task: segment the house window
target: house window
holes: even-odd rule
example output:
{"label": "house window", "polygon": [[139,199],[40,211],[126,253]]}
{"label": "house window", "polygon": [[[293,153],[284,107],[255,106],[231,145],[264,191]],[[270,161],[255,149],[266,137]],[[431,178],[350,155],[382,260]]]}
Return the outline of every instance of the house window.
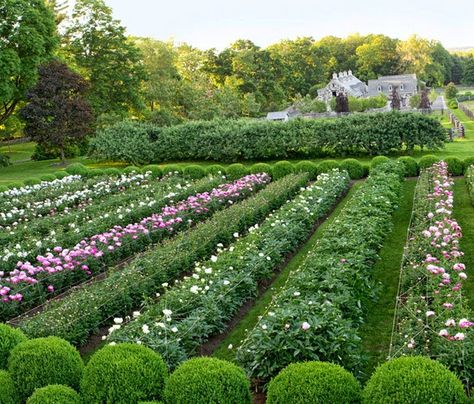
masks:
{"label": "house window", "polygon": [[404,91],[402,90],[404,90],[404,86],[402,83],[400,86],[400,90]]}
{"label": "house window", "polygon": [[382,87],[379,85],[377,88],[378,93],[379,92],[382,92]]}
{"label": "house window", "polygon": [[393,90],[393,86],[391,85],[389,85],[388,88],[389,91],[392,91]]}

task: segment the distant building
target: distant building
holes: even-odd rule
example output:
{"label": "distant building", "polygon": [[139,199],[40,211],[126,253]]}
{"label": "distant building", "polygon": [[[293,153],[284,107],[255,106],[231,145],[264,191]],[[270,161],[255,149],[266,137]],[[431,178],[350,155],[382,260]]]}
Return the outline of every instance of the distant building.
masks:
{"label": "distant building", "polygon": [[416,74],[407,74],[403,75],[381,76],[377,79],[368,81],[368,96],[373,97],[383,93],[389,100],[393,90],[395,87],[401,99],[402,108],[409,106],[409,101],[410,97],[418,93],[418,82]]}
{"label": "distant building", "polygon": [[271,112],[267,113],[266,119],[268,120],[275,121],[285,121],[285,122],[289,120],[297,117],[301,115],[301,113],[297,110],[292,107],[290,107],[286,109],[287,110]]}
{"label": "distant building", "polygon": [[332,79],[325,88],[318,90],[318,99],[322,101],[329,102],[332,98],[341,93],[350,96],[358,98],[367,96],[368,88],[366,84],[353,75],[351,70],[342,72],[338,74],[333,72],[333,77]]}

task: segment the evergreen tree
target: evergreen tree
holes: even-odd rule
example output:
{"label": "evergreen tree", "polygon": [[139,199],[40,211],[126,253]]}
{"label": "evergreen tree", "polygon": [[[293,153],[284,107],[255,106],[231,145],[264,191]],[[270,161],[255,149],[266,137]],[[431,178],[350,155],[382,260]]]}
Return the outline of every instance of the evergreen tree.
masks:
{"label": "evergreen tree", "polygon": [[390,103],[392,110],[400,110],[401,108],[401,100],[398,92],[398,88],[395,86],[393,86],[390,98]]}
{"label": "evergreen tree", "polygon": [[344,93],[340,92],[336,97],[336,104],[335,111],[338,113],[345,113],[349,112],[349,102],[348,98]]}

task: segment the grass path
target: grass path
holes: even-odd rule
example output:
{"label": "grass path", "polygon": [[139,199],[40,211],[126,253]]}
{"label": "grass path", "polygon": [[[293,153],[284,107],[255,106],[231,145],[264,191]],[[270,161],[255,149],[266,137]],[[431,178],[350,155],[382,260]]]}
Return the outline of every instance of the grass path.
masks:
{"label": "grass path", "polygon": [[[316,243],[322,236],[326,227],[335,220],[339,213],[351,198],[362,182],[358,182],[352,186],[345,198],[341,201],[328,218],[317,229],[311,238],[302,246],[298,252],[284,269],[280,273],[273,282],[271,286],[258,298],[254,305],[241,321],[236,325],[225,339],[221,343],[214,352],[213,356],[231,361],[235,361],[235,357],[236,349],[245,336],[248,330],[252,329],[258,321],[258,317],[264,313],[267,307],[271,302],[272,298],[284,285],[292,270],[296,270],[303,262],[307,255],[314,247]],[[232,343],[233,349],[227,348]]]}
{"label": "grass path", "polygon": [[399,209],[393,215],[394,229],[385,241],[380,253],[380,259],[374,268],[374,277],[381,287],[378,300],[372,303],[368,308],[367,320],[361,331],[363,351],[368,360],[365,370],[365,375],[371,375],[375,367],[386,360],[389,348],[391,335],[395,304],[398,288],[401,262],[406,241],[407,232],[412,212],[414,192],[416,184],[416,179],[411,179],[404,182]]}
{"label": "grass path", "polygon": [[466,181],[463,179],[455,179],[454,192],[454,217],[462,228],[463,236],[460,242],[460,249],[465,253],[463,260],[467,268],[468,277],[463,286],[465,295],[468,299],[471,309],[474,310],[474,209],[466,185]]}

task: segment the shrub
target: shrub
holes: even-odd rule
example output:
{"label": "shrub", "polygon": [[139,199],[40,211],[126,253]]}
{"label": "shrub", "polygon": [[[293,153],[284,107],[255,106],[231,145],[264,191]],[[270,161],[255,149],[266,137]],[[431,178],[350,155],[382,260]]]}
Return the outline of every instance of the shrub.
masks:
{"label": "shrub", "polygon": [[270,383],[268,387],[267,400],[267,404],[283,404],[288,403],[297,404],[316,403],[324,404],[337,401],[339,403],[356,403],[360,402],[361,392],[361,388],[358,382],[353,375],[342,367],[333,363],[310,361],[312,362],[297,363],[291,364],[281,371]]}
{"label": "shrub", "polygon": [[198,179],[202,178],[206,176],[206,170],[202,167],[198,165],[187,165],[183,170],[183,174],[186,178],[193,179]]}
{"label": "shrub", "polygon": [[246,168],[243,164],[237,163],[229,165],[226,169],[226,173],[230,180],[235,180],[244,176],[248,173],[247,166]]}
{"label": "shrub", "polygon": [[95,177],[107,175],[106,174],[104,169],[90,169],[88,172],[87,176],[90,177]]}
{"label": "shrub", "polygon": [[141,173],[141,169],[139,167],[133,166],[127,166],[127,167],[123,169],[123,173],[125,174],[140,173]]}
{"label": "shrub", "polygon": [[56,179],[55,175],[51,174],[45,174],[40,176],[40,180],[43,181],[50,182],[55,180]]}
{"label": "shrub", "polygon": [[20,403],[19,396],[12,378],[10,374],[6,371],[0,369],[0,403],[5,404],[16,404]]}
{"label": "shrub", "polygon": [[26,404],[81,404],[82,402],[80,395],[74,390],[68,386],[55,384],[56,385],[48,385],[48,386],[36,389],[31,397],[27,400]]}
{"label": "shrub", "polygon": [[45,337],[26,341],[19,344],[12,350],[8,362],[8,369],[17,387],[22,400],[26,400],[33,392],[37,388],[43,387],[52,384],[63,384],[78,389],[84,365],[78,351],[70,344],[66,341],[56,337]]}
{"label": "shrub", "polygon": [[254,164],[250,167],[249,172],[252,174],[263,173],[272,174],[272,168],[269,164],[263,163],[258,163]]}
{"label": "shrub", "polygon": [[461,381],[441,363],[421,356],[401,357],[387,362],[378,367],[369,380],[363,392],[363,403],[389,403],[433,403],[442,404],[467,402]]}
{"label": "shrub", "polygon": [[464,167],[464,172],[462,173],[465,173],[470,166],[474,165],[474,155],[473,157],[469,157],[465,159],[464,159],[463,163]]}
{"label": "shrub", "polygon": [[7,361],[11,351],[14,347],[20,343],[27,341],[27,338],[23,332],[19,329],[14,328],[9,326],[5,324],[0,324],[0,369],[7,369]]}
{"label": "shrub", "polygon": [[0,192],[4,192],[8,190],[8,187],[4,185],[0,185]]}
{"label": "shrub", "polygon": [[171,375],[167,383],[165,390],[165,401],[169,404],[179,404],[238,403],[240,404],[251,403],[250,385],[243,370],[237,366],[229,362],[214,358],[205,357],[191,359],[181,364]]}
{"label": "shrub", "polygon": [[425,155],[420,159],[418,163],[420,170],[423,169],[431,167],[434,164],[440,161],[441,160],[437,157],[433,155]]}
{"label": "shrub", "polygon": [[98,403],[109,402],[126,404],[143,400],[150,400],[161,399],[167,375],[167,368],[160,355],[150,349],[140,345],[124,343],[113,346],[109,345],[99,350],[92,356],[85,369],[83,378],[81,382],[81,392],[86,403]]}
{"label": "shrub", "polygon": [[312,180],[316,179],[318,174],[318,165],[310,161],[301,161],[294,165],[295,172],[306,172],[309,174],[309,178]]}
{"label": "shrub", "polygon": [[149,172],[151,172],[152,176],[152,177],[157,178],[161,177],[163,175],[163,171],[160,166],[156,165],[148,165],[142,168],[144,173]]}
{"label": "shrub", "polygon": [[109,176],[117,176],[117,177],[121,175],[122,174],[120,170],[117,168],[106,168],[108,169],[104,169],[105,174]]}
{"label": "shrub", "polygon": [[86,176],[87,174],[88,168],[82,164],[78,163],[74,163],[70,165],[64,170],[69,174],[72,175],[77,175]]}
{"label": "shrub", "polygon": [[391,160],[388,157],[384,156],[377,156],[373,158],[370,163],[370,167],[369,171],[373,170],[376,167],[383,164]]}
{"label": "shrub", "polygon": [[363,178],[364,174],[364,168],[360,162],[358,160],[354,159],[346,159],[340,163],[340,168],[347,171],[348,172],[351,179],[358,179]]}
{"label": "shrub", "polygon": [[0,167],[6,167],[10,165],[11,165],[10,160],[10,156],[5,155],[0,153]]}
{"label": "shrub", "polygon": [[206,170],[208,174],[217,175],[225,175],[226,173],[226,168],[221,165],[217,165],[217,164],[215,165],[211,165],[206,168]]}
{"label": "shrub", "polygon": [[294,172],[294,167],[290,162],[286,161],[279,161],[272,166],[272,178],[276,180]]}
{"label": "shrub", "polygon": [[338,162],[334,160],[325,160],[318,164],[318,173],[325,173],[331,171],[331,170],[340,168],[340,166]]}
{"label": "shrub", "polygon": [[18,188],[22,188],[24,185],[24,183],[17,181],[13,182],[12,182],[8,184],[8,188],[11,189]]}
{"label": "shrub", "polygon": [[397,159],[404,165],[405,171],[405,176],[408,177],[414,177],[418,175],[419,171],[418,164],[414,158],[408,156],[404,156]]}
{"label": "shrub", "polygon": [[38,178],[29,178],[24,180],[24,185],[29,186],[36,185],[41,183],[41,180]]}
{"label": "shrub", "polygon": [[448,157],[443,160],[447,163],[449,173],[454,176],[458,176],[463,175],[464,169],[464,165],[462,160],[456,157]]}
{"label": "shrub", "polygon": [[168,165],[166,165],[163,169],[163,174],[166,175],[171,175],[169,174],[176,175],[182,175],[183,171],[182,167],[178,165],[172,164]]}

